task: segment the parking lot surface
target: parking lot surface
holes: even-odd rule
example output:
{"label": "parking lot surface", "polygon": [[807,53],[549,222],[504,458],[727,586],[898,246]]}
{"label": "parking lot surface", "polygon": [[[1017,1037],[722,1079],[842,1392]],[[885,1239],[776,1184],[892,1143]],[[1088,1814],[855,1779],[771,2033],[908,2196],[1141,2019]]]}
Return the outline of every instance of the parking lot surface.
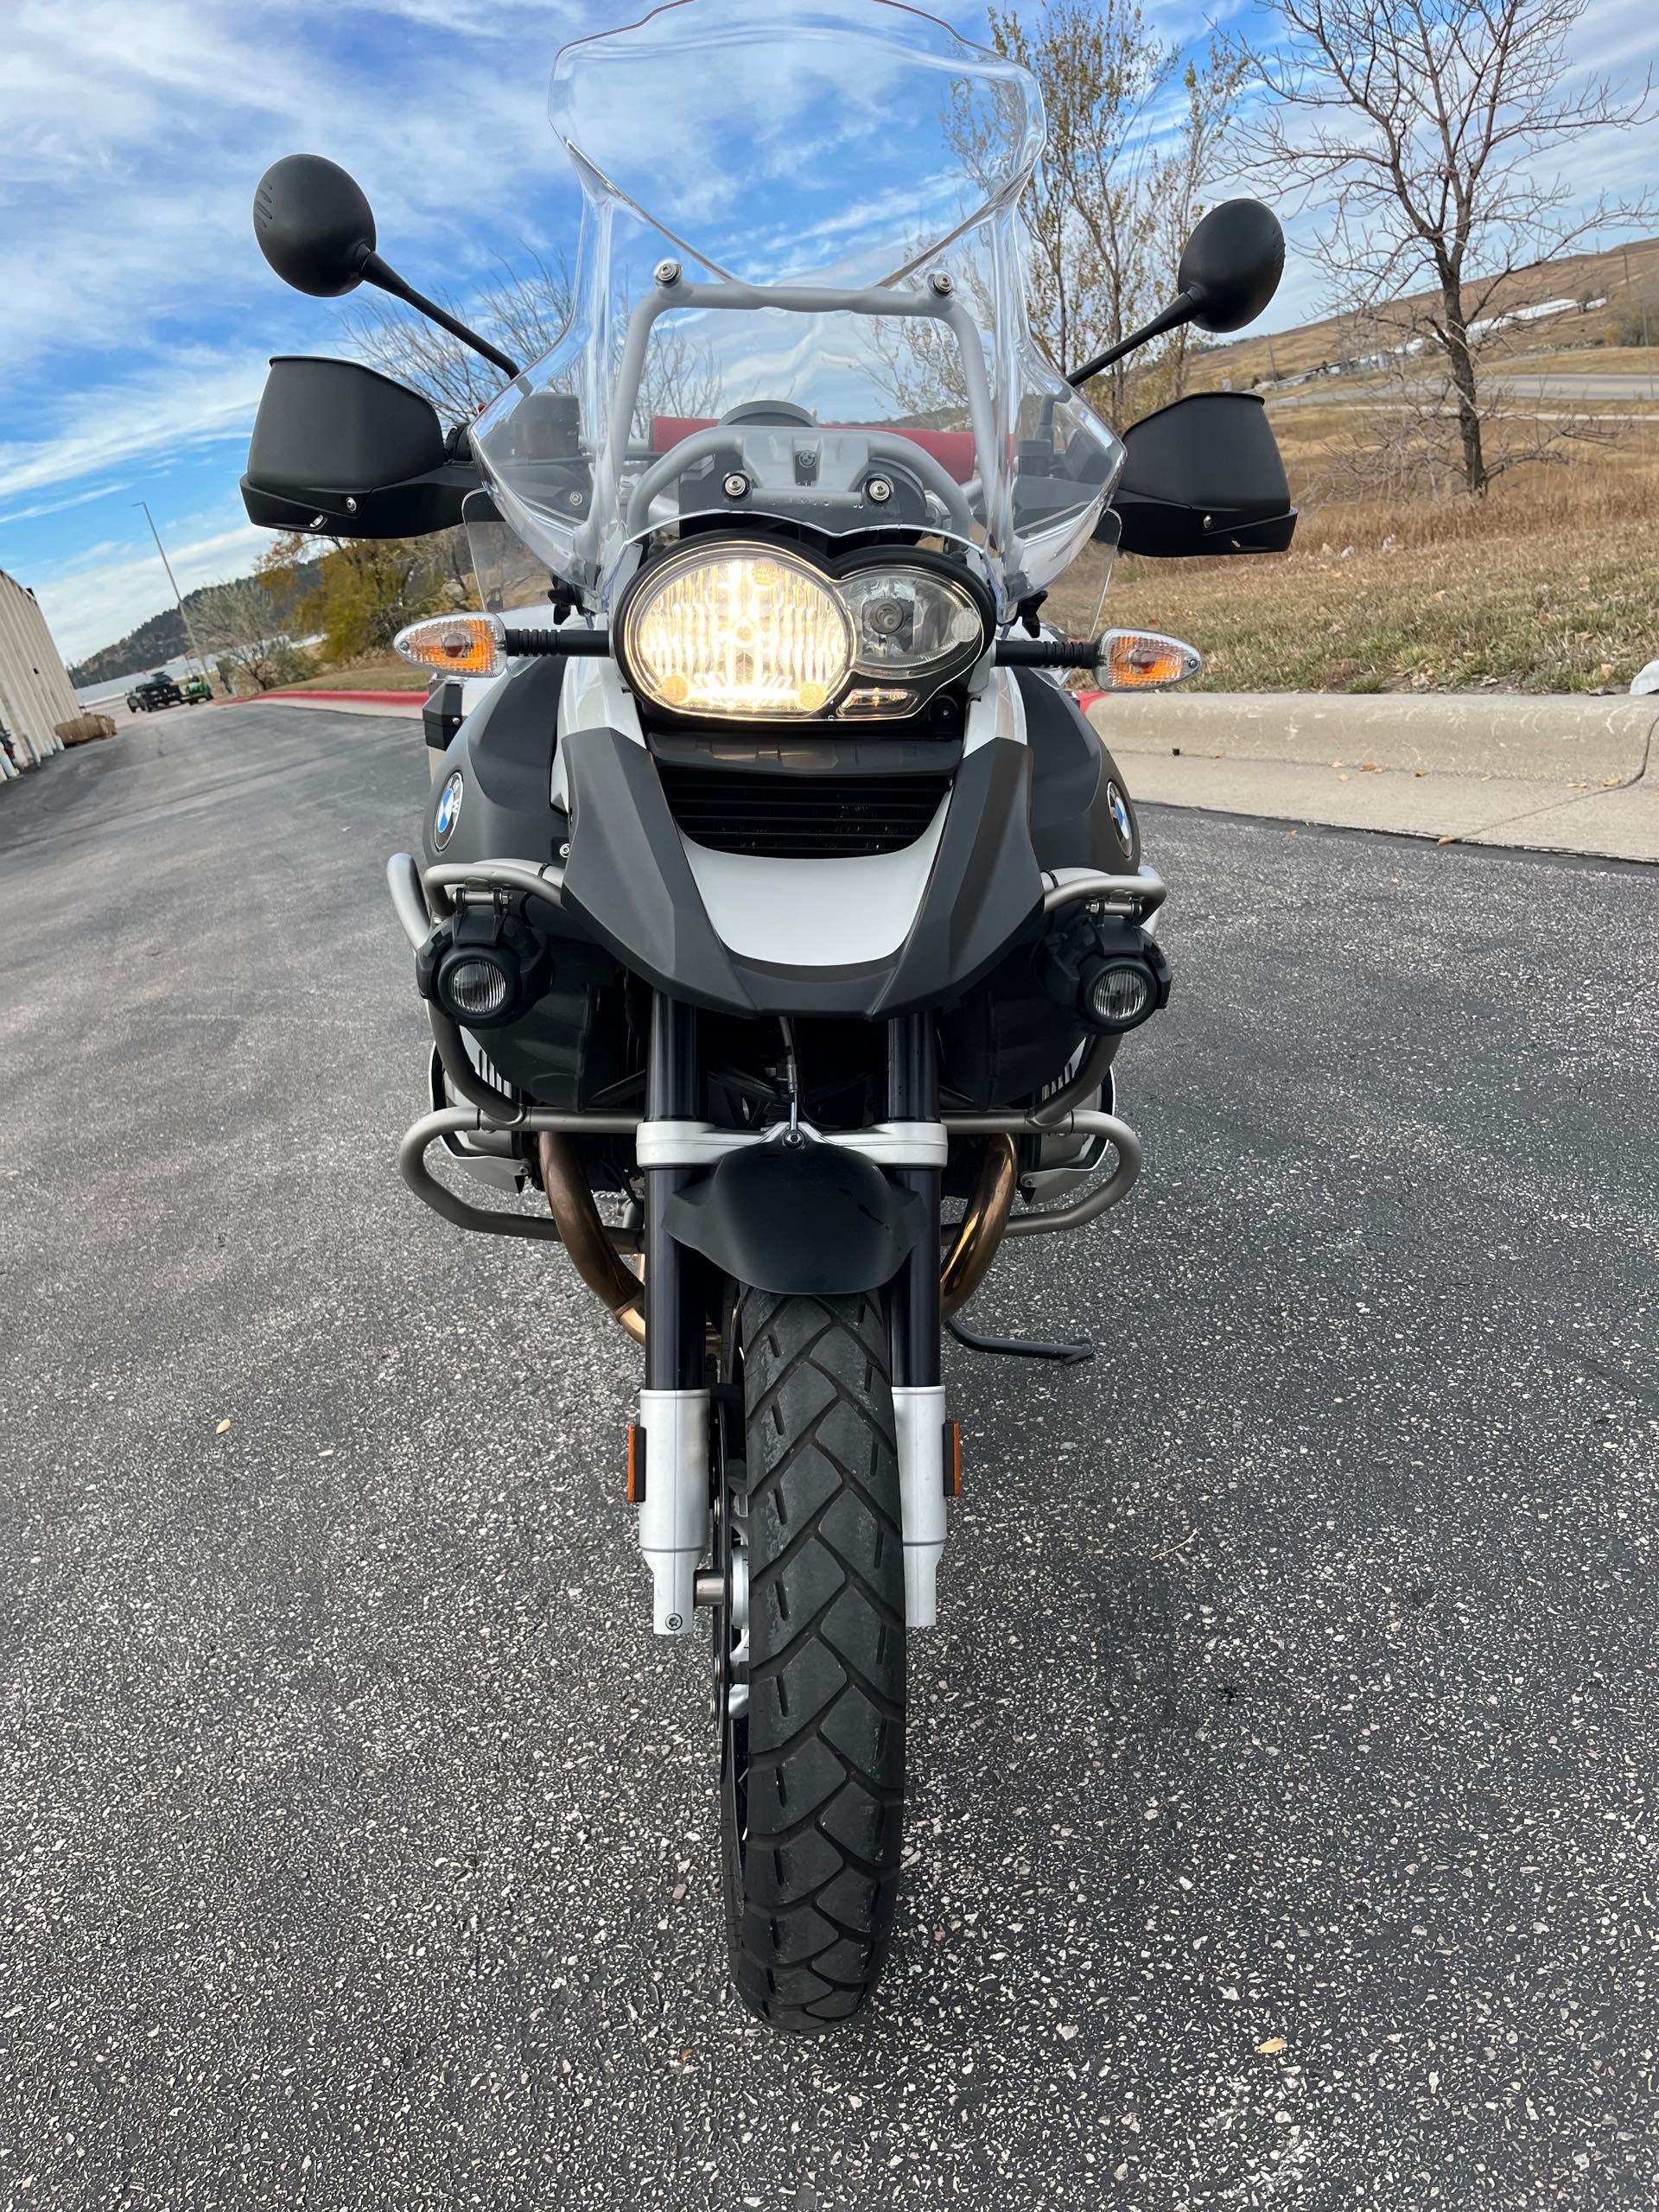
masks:
{"label": "parking lot surface", "polygon": [[971,1312],[981,1328],[1090,1332],[1095,1363],[1065,1373],[950,1351],[966,1474],[941,1583],[943,1628],[912,1647],[914,1791],[898,1947],[878,2010],[832,2040],[780,2043],[741,2012],[723,1980],[707,1649],[654,1641],[620,1474],[637,1357],[551,1252],[457,1233],[405,1193],[392,1155],[425,1084],[422,1011],[381,878],[385,854],[415,841],[426,766],[408,723],[254,706],[142,721],[0,795],[0,2202],[36,2208],[855,2208],[1620,2207],[1659,2200],[1656,1855],[1659,877],[1649,872],[1154,810],[1148,852],[1170,882],[1171,1007],[1123,1052],[1121,1108],[1147,1140],[1147,1169],[1129,1205],[1080,1237],[1010,1247]]}

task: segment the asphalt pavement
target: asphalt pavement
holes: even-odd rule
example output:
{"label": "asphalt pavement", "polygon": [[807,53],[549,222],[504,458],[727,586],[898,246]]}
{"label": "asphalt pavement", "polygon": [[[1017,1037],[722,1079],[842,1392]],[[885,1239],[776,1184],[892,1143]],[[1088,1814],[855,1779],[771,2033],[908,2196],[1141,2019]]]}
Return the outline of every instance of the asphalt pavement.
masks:
{"label": "asphalt pavement", "polygon": [[1122,1109],[1145,1135],[1148,1166],[1128,1207],[1080,1236],[1010,1247],[971,1312],[982,1328],[1091,1332],[1095,1363],[1065,1373],[950,1354],[966,1478],[941,1581],[943,1629],[912,1648],[914,1790],[897,1950],[879,2008],[833,2040],[779,2043],[739,2010],[723,1976],[707,1649],[652,1640],[621,1471],[637,1356],[548,1250],[464,1236],[420,1208],[395,1176],[395,1141],[423,1104],[423,1020],[381,868],[414,835],[425,760],[408,722],[264,707],[158,715],[0,791],[0,2202],[56,2208],[801,2208],[1651,2207],[1659,2197],[1656,1853],[1659,876],[1644,869],[1152,809],[1149,852],[1168,880],[1172,1006],[1124,1054]]}

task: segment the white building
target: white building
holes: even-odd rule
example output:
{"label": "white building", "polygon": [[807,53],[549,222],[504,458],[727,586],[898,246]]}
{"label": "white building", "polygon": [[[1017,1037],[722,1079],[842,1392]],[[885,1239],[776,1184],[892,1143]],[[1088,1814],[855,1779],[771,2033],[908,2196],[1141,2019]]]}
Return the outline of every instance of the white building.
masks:
{"label": "white building", "polygon": [[81,710],[46,622],[32,593],[0,569],[0,723],[10,746],[0,745],[0,780],[9,779],[63,747],[54,726],[75,717]]}

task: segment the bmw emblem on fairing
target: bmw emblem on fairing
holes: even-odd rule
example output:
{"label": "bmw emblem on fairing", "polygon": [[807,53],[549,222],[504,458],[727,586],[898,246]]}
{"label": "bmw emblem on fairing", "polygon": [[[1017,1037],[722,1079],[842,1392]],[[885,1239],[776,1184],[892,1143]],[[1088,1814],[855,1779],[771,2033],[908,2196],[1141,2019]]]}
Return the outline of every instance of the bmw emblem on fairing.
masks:
{"label": "bmw emblem on fairing", "polygon": [[442,849],[449,840],[459,817],[464,789],[464,779],[458,770],[451,775],[443,787],[434,817],[433,837],[435,848]]}
{"label": "bmw emblem on fairing", "polygon": [[1119,839],[1127,855],[1133,851],[1133,830],[1127,805],[1121,791],[1114,782],[1109,781],[1106,787],[1107,804]]}

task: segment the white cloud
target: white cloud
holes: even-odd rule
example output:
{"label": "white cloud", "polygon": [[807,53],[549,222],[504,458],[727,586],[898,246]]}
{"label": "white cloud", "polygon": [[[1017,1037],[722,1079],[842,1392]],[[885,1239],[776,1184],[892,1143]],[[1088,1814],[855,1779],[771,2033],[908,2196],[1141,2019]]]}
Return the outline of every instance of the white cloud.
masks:
{"label": "white cloud", "polygon": [[358,21],[356,59],[334,53],[333,34],[356,11],[185,0],[12,0],[5,22],[6,67],[0,73],[0,380],[16,377],[66,344],[143,347],[170,318],[191,326],[249,306],[277,327],[289,306],[256,254],[250,220],[253,187],[269,162],[290,150],[323,150],[353,168],[370,192],[390,251],[467,237],[512,245],[524,187],[550,179],[561,162],[536,83],[550,67],[556,33],[531,66],[508,67],[491,40],[445,40],[441,69],[415,67],[432,52],[407,22]]}
{"label": "white cloud", "polygon": [[[166,577],[152,546],[143,551],[108,541],[88,549],[60,569],[36,570],[29,580],[61,654],[68,663],[109,643],[168,603]],[[246,573],[256,556],[271,544],[270,532],[245,522],[168,545],[168,556],[182,592]]]}
{"label": "white cloud", "polygon": [[175,455],[221,440],[246,435],[266,376],[265,352],[183,346],[116,380],[68,394],[48,411],[34,437],[0,443],[0,499],[80,480],[143,455]]}

